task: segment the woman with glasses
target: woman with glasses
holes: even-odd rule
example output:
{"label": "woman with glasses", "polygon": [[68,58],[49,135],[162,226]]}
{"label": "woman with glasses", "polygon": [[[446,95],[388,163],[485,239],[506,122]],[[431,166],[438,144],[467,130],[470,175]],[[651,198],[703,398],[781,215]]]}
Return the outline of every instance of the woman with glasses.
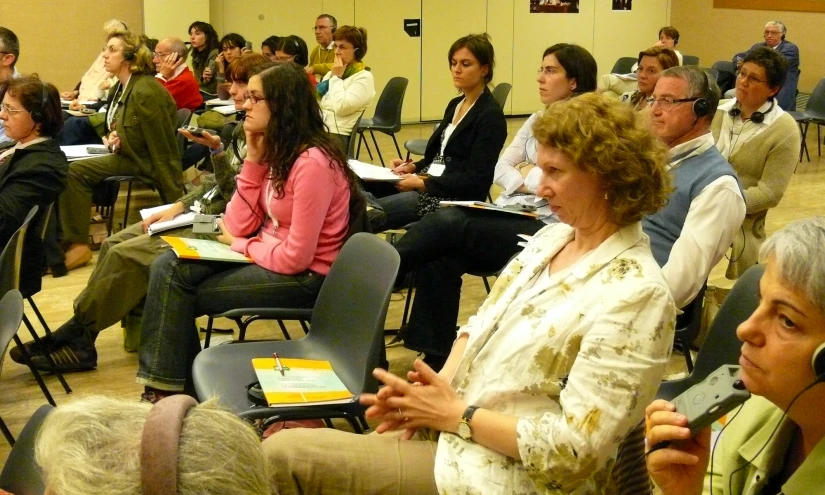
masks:
{"label": "woman with glasses", "polygon": [[636,70],[637,78],[637,90],[622,94],[621,101],[629,103],[637,110],[642,110],[647,108],[647,99],[651,97],[657,82],[662,71],[672,67],[679,66],[679,61],[676,55],[672,50],[659,46],[655,46],[639,53],[638,66]]}
{"label": "woman with glasses", "polygon": [[[275,61],[284,62],[289,61],[294,62],[305,68],[308,64],[308,48],[305,42],[301,37],[295,35],[291,35],[286,37],[282,37],[277,44],[273,59]],[[315,88],[317,85],[317,81],[314,74],[308,73],[309,80]]]}
{"label": "woman with glasses", "polygon": [[214,28],[208,23],[200,21],[196,21],[190,25],[189,31],[191,47],[192,67],[195,76],[199,83],[201,91],[210,95],[215,95],[217,92],[217,64],[216,60],[221,50],[221,47],[218,36]]}
{"label": "woman with glasses", "polygon": [[350,196],[355,193],[354,180],[344,152],[325,130],[317,100],[303,67],[285,62],[248,79],[248,96],[244,103],[247,152],[242,168],[236,179],[237,188],[226,208],[226,220],[218,222],[222,233],[216,239],[252,259],[251,264],[191,261],[177,258],[173,251],[162,254],[152,264],[140,342],[138,382],[146,386],[146,399],[156,400],[165,395],[183,392],[195,356],[201,349],[195,320],[197,316],[243,307],[311,307],[348,231]]}
{"label": "woman with glasses", "polygon": [[103,127],[104,143],[111,152],[107,155],[71,162],[66,190],[60,197],[59,210],[66,256],[66,265],[69,271],[91,261],[92,254],[88,245],[90,212],[93,188],[107,177],[125,175],[139,177],[142,181],[156,185],[163,198],[179,198],[182,194],[180,153],[176,138],[177,120],[176,105],[170,94],[155,77],[152,51],[138,40],[137,36],[128,31],[116,31],[109,36],[104,59],[106,70],[117,77],[118,82],[110,92]]}
{"label": "woman with glasses", "polygon": [[507,136],[507,126],[502,109],[493,96],[488,86],[492,80],[495,63],[494,49],[487,33],[464,36],[454,42],[448,51],[448,62],[454,86],[461,93],[448,103],[442,120],[427,143],[424,157],[416,162],[408,162],[398,159],[392,161],[393,171],[403,179],[391,186],[384,183],[366,183],[365,188],[377,197],[386,217],[381,227],[385,229],[398,228],[420,219],[426,214],[438,210],[440,201],[448,199],[485,201],[491,186],[498,157]]}
{"label": "woman with glasses", "polygon": [[776,98],[786,80],[788,65],[787,58],[769,47],[759,47],[746,54],[736,80],[735,98],[719,106],[711,127],[717,147],[734,168],[741,182],[746,204],[746,216],[741,230],[734,240],[726,276],[731,279],[736,279],[748,268],[756,263],[760,247],[766,238],[765,227],[766,217],[769,209],[776,206],[784,195],[798,162],[801,139],[795,120],[779,106]]}
{"label": "woman with glasses", "polygon": [[363,112],[372,102],[375,96],[374,77],[362,61],[367,52],[367,30],[361,27],[342,26],[333,33],[333,42],[335,46],[335,58],[331,68],[316,86],[325,125],[329,131],[341,144],[343,151],[347,149],[356,122]]}
{"label": "woman with glasses", "polygon": [[541,169],[536,166],[537,143],[533,133],[533,126],[550,104],[595,90],[597,65],[591,54],[580,46],[562,43],[546,48],[538,74],[538,94],[543,108],[529,117],[495,165],[494,182],[503,189],[496,201],[497,205],[535,209],[537,218],[459,207],[441,208],[417,221],[395,245],[401,257],[400,276],[415,269],[417,290],[408,325],[402,333],[405,347],[424,353],[424,361],[436,370],[440,370],[455,338],[455,325],[458,317],[462,274],[470,272],[500,270],[520,249],[517,235],[533,235],[543,226],[557,221],[547,202],[535,195],[541,178]]}
{"label": "woman with glasses", "polygon": [[[36,75],[10,79],[0,91],[0,117],[8,137],[17,142],[15,146],[0,152],[0,251],[4,248],[16,230],[20,228],[32,207],[38,205],[41,209],[41,215],[49,205],[55,202],[65,186],[68,163],[56,139],[62,129],[63,121],[59,94],[53,85],[43,82]],[[33,275],[39,287],[44,261],[42,242],[39,233],[30,224],[23,256],[21,273],[25,275],[21,282]]]}

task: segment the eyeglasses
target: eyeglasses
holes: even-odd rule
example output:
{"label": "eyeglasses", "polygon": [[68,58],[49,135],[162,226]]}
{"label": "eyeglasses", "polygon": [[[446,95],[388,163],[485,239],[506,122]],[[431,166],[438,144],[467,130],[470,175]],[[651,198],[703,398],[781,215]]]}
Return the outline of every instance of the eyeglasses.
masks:
{"label": "eyeglasses", "polygon": [[662,110],[667,110],[671,109],[675,105],[681,103],[689,102],[693,102],[699,99],[698,97],[676,99],[664,97],[658,99],[651,97],[646,100],[649,107],[653,107],[657,102]]}
{"label": "eyeglasses", "polygon": [[545,77],[549,77],[556,74],[565,74],[564,72],[552,66],[542,67],[538,68],[537,73],[540,76],[544,75]]}
{"label": "eyeglasses", "polygon": [[335,44],[334,49],[343,50],[351,49],[354,47],[349,45],[343,44]]}
{"label": "eyeglasses", "polygon": [[330,27],[332,26],[313,26],[311,29],[314,31],[319,31],[332,28]]}
{"label": "eyeglasses", "polygon": [[[6,112],[7,113],[11,115],[12,114],[27,111],[24,109],[15,109],[3,103],[0,103],[0,113]],[[0,52],[0,53],[4,53],[5,52]]]}
{"label": "eyeglasses", "polygon": [[760,79],[744,71],[740,70],[737,77],[746,80],[750,84],[763,83],[767,84],[767,80]]}
{"label": "eyeglasses", "polygon": [[295,56],[290,56],[286,55],[288,56],[275,56],[274,59],[275,61],[282,62],[290,61],[294,60]]}
{"label": "eyeglasses", "polygon": [[121,51],[123,50],[114,46],[106,46],[105,48],[104,46],[104,51],[106,51],[111,54],[116,53]]}
{"label": "eyeglasses", "polygon": [[171,52],[167,53],[156,52],[156,51],[152,53],[154,57],[164,57],[168,56],[172,54]]}
{"label": "eyeglasses", "polygon": [[254,95],[250,93],[250,94],[245,95],[244,100],[244,104],[248,99],[254,105],[260,102],[265,100],[265,97],[261,97]]}
{"label": "eyeglasses", "polygon": [[780,35],[781,33],[782,32],[777,30],[775,31],[769,30],[765,30],[764,33],[764,35]]}

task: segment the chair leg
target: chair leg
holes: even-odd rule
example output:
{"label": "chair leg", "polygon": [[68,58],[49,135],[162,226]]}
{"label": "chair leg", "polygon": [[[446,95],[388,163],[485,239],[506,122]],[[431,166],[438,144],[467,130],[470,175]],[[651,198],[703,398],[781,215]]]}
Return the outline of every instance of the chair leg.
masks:
{"label": "chair leg", "polygon": [[364,415],[359,415],[357,418],[365,432],[370,430],[370,428],[368,424]]}
{"label": "chair leg", "polygon": [[688,374],[692,373],[693,369],[693,362],[690,349],[690,345],[686,343],[686,344],[682,346],[683,352],[687,366]]}
{"label": "chair leg", "polygon": [[374,144],[382,166],[386,166],[382,156],[382,154],[378,145],[374,134],[372,130],[369,130],[370,134]]}
{"label": "chair leg", "polygon": [[128,183],[128,187],[124,215],[123,223],[122,224],[121,229],[125,229],[128,225],[128,219],[130,204],[131,195],[133,186],[133,182],[131,179]]}
{"label": "chair leg", "polygon": [[[57,378],[67,394],[71,394],[72,390],[69,386],[62,374],[57,368],[56,364],[48,352],[44,352],[43,355],[51,369],[51,371]],[[33,326],[27,316],[23,314],[23,321],[32,336],[34,341],[37,343],[38,347],[43,348],[40,337],[37,334]]]}
{"label": "chair leg", "polygon": [[401,328],[403,328],[407,325],[409,313],[410,313],[413,296],[413,292],[415,285],[415,272],[412,272],[410,278],[410,284],[408,288],[406,300],[402,317]]}
{"label": "chair leg", "polygon": [[56,404],[46,385],[37,369],[33,366],[29,355],[16,333],[13,337],[16,346],[21,350],[25,363],[29,368],[49,404],[56,407]]}
{"label": "chair leg", "polygon": [[[360,156],[361,142],[362,144],[363,138],[362,131],[358,130],[353,131],[356,132],[358,136],[358,141],[356,149],[355,157],[356,161]],[[351,135],[350,139],[352,139],[354,136]]]}
{"label": "chair leg", "polygon": [[45,320],[39,310],[31,296],[26,298],[39,321],[44,330],[46,335],[51,335],[51,331]]}
{"label": "chair leg", "polygon": [[15,439],[6,425],[0,416],[0,429],[10,446],[14,447],[15,443]]}
{"label": "chair leg", "polygon": [[277,322],[285,338],[285,340],[291,340],[291,339],[283,321],[279,319]]}
{"label": "chair leg", "polygon": [[210,346],[212,330],[213,328],[213,317],[210,315],[207,322],[206,332],[204,344],[204,349],[208,348]]}
{"label": "chair leg", "polygon": [[482,277],[483,282],[487,293],[489,295],[491,291],[491,287],[488,280],[488,277]]}
{"label": "chair leg", "polygon": [[401,158],[401,153],[400,148],[397,141],[396,137],[394,133],[390,133],[390,135],[392,138],[398,154],[398,157]]}

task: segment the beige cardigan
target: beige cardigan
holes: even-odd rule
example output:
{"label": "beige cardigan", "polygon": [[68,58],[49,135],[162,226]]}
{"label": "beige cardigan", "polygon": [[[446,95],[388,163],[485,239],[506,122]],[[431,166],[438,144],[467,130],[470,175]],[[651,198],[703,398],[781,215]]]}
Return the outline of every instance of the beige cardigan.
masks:
{"label": "beige cardigan", "polygon": [[[744,144],[730,157],[729,161],[737,173],[742,185],[746,207],[746,214],[742,230],[735,238],[732,247],[731,259],[726,275],[730,279],[738,278],[745,270],[757,262],[759,248],[766,238],[764,225],[768,210],[778,204],[787,188],[796,167],[801,143],[801,136],[795,121],[791,116],[785,113],[758,135]],[[723,119],[727,116],[724,111],[718,109],[711,126],[714,139],[718,141]]]}

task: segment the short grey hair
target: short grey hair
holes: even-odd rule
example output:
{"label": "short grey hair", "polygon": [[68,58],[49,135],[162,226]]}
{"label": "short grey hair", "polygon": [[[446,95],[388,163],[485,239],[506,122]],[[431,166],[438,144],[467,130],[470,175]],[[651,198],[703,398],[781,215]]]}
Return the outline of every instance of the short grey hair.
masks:
{"label": "short grey hair", "polygon": [[710,110],[708,114],[705,118],[709,121],[713,120],[721,95],[721,93],[714,77],[707,74],[703,69],[693,66],[679,66],[666,69],[660,74],[660,78],[667,77],[682,79],[688,83],[688,98],[703,98],[707,99],[710,105]]}
{"label": "short grey hair", "polygon": [[779,278],[794,290],[801,292],[804,297],[825,315],[825,252],[822,248],[825,244],[825,216],[816,216],[790,223],[774,234],[761,246],[759,254],[759,263],[763,264],[770,260],[774,262],[779,274]]}
{"label": "short grey hair", "polygon": [[185,61],[187,57],[188,50],[185,44],[181,39],[175,37],[164,39],[169,45],[171,51],[179,55],[179,60]]}
{"label": "short grey hair", "polygon": [[129,29],[124,22],[120,20],[116,19],[110,19],[104,23],[103,29],[107,36],[108,35],[113,32],[120,31],[125,31]]}
{"label": "short grey hair", "polygon": [[766,23],[765,27],[771,26],[772,25],[778,27],[783,35],[785,35],[787,30],[786,31],[786,27],[783,22],[782,22],[778,20],[771,20]]}
{"label": "short grey hair", "polygon": [[[46,418],[36,440],[35,459],[44,472],[46,485],[52,493],[63,495],[79,495],[93,493],[105,493],[111,495],[137,495],[141,494],[140,447],[144,425],[152,404],[98,396],[85,398],[56,408]],[[208,494],[271,495],[275,492],[270,464],[253,429],[234,414],[217,408],[215,399],[191,408],[182,425],[177,466],[178,478],[178,493],[182,495]]]}

